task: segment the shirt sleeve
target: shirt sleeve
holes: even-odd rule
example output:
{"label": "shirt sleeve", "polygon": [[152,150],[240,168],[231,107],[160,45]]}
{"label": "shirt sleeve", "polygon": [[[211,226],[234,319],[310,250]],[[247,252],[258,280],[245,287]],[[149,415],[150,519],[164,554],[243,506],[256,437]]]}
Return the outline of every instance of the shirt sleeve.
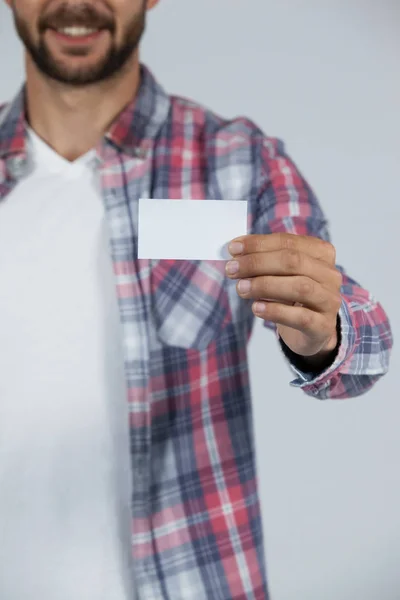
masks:
{"label": "shirt sleeve", "polygon": [[[283,355],[289,363],[295,377],[291,384],[303,390],[306,394],[321,399],[341,399],[358,396],[366,392],[387,372],[393,341],[389,320],[383,308],[373,296],[358,283],[348,275],[343,267],[336,265],[343,275],[342,302],[339,314],[340,342],[336,357],[330,366],[320,373],[313,373],[302,371],[290,360],[289,355],[280,344]],[[259,164],[251,210],[251,232],[264,234],[285,232],[293,234],[313,236],[331,242],[327,221],[315,195],[292,160],[288,156],[281,141],[270,138],[263,137],[258,140],[256,156]],[[276,330],[275,324],[264,322],[266,327]]]}

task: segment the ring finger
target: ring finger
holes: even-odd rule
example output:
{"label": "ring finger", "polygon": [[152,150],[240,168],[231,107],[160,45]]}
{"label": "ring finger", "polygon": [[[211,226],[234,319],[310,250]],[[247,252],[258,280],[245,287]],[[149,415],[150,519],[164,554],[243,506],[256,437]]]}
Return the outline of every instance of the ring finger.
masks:
{"label": "ring finger", "polygon": [[237,289],[240,296],[245,299],[259,299],[284,303],[289,304],[299,303],[319,312],[326,312],[334,301],[334,295],[320,284],[307,277],[301,276],[292,276],[288,277],[280,276],[261,276],[252,278],[240,280],[237,285]]}

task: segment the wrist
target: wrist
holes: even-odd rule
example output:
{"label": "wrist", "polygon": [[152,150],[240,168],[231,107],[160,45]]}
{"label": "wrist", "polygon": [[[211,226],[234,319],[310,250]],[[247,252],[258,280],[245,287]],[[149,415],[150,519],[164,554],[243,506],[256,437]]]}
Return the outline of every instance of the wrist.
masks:
{"label": "wrist", "polygon": [[311,373],[317,376],[329,368],[334,362],[338,354],[341,343],[341,327],[340,318],[338,314],[336,330],[334,334],[321,351],[314,355],[310,356],[302,356],[295,353],[287,346],[280,337],[280,342],[282,349],[289,360],[296,368],[305,373]]}

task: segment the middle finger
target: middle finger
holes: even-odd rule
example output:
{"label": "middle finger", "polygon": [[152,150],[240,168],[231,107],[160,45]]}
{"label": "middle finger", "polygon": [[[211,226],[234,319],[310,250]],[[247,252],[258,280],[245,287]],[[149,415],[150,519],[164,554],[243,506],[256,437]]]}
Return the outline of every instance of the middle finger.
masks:
{"label": "middle finger", "polygon": [[280,276],[299,275],[308,277],[322,284],[327,280],[327,269],[334,271],[335,269],[326,263],[313,258],[303,253],[297,251],[284,249],[282,250],[264,253],[255,253],[235,258],[227,263],[226,268],[227,275],[233,279],[239,279],[260,276]]}

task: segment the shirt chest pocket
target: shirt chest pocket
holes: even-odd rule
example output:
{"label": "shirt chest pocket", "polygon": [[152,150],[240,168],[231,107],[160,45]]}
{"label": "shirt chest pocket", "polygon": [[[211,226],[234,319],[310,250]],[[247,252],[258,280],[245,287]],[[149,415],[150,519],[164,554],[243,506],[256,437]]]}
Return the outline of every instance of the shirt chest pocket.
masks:
{"label": "shirt chest pocket", "polygon": [[207,347],[231,321],[232,317],[227,289],[227,278],[225,274],[225,262],[217,261],[163,260],[153,267],[151,275],[152,299],[153,316],[159,340],[164,344],[189,349],[196,349],[201,350]]}

